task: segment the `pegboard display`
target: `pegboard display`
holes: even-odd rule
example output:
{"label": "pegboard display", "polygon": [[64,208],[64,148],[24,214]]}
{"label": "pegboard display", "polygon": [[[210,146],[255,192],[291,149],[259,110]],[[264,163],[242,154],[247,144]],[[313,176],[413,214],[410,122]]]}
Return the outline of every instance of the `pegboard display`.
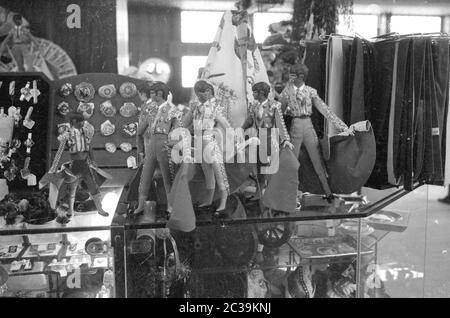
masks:
{"label": "pegboard display", "polygon": [[[143,81],[132,78],[115,74],[99,73],[90,73],[67,78],[53,82],[54,95],[52,109],[55,119],[52,125],[52,132],[51,141],[53,156],[58,148],[57,136],[58,132],[58,125],[68,123],[67,113],[71,111],[82,113],[86,120],[94,129],[94,135],[90,146],[97,164],[101,167],[111,168],[127,167],[127,159],[131,156],[136,157],[136,132],[141,103],[137,89]],[[62,162],[70,160],[69,155],[66,151],[62,158]]]}
{"label": "pegboard display", "polygon": [[[0,120],[2,124],[2,139],[10,133],[9,123],[13,121],[12,138],[8,144],[2,143],[2,159],[0,169],[0,178],[7,179],[8,187],[16,191],[33,191],[37,189],[37,184],[30,183],[24,176],[34,175],[37,182],[47,172],[47,159],[50,151],[49,136],[51,117],[50,111],[51,105],[51,81],[41,73],[0,73],[0,107],[4,110],[4,115],[0,114]],[[27,156],[29,160],[29,171],[24,170]],[[30,133],[32,143],[26,143]],[[33,83],[37,91],[34,98]],[[7,117],[8,113],[12,115]]]}

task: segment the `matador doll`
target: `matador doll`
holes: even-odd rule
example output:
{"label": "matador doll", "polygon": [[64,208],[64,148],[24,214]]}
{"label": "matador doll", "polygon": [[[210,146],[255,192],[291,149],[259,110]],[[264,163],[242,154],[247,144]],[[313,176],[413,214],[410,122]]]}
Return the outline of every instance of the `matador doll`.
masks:
{"label": "matador doll", "polygon": [[90,144],[94,134],[93,127],[86,122],[82,114],[78,113],[69,113],[68,116],[70,124],[62,133],[58,138],[61,143],[65,143],[70,153],[71,161],[63,164],[62,169],[71,181],[65,181],[68,185],[68,213],[69,218],[73,214],[76,192],[80,182],[84,181],[97,209],[98,214],[106,217],[110,215],[102,209],[101,195],[99,191],[100,185],[107,179],[111,179],[111,176],[97,167],[93,159],[90,149]]}
{"label": "matador doll", "polygon": [[[259,82],[252,86],[253,95],[255,100],[249,107],[248,116],[242,127],[245,130],[250,128],[254,128],[259,138],[258,164],[258,168],[261,168],[261,166],[270,164],[269,160],[272,153],[272,149],[281,145],[292,150],[293,148],[282,114],[281,107],[281,103],[274,100],[269,100],[268,98],[271,88],[266,82]],[[275,140],[272,140],[272,128],[277,128],[278,130],[279,142]],[[267,182],[265,175],[258,173],[259,184],[263,185]],[[260,140],[265,137],[266,140]]]}
{"label": "matador doll", "polygon": [[223,110],[218,104],[214,96],[214,87],[206,80],[198,80],[194,87],[195,94],[197,95],[199,104],[193,106],[193,122],[194,134],[198,133],[202,133],[202,161],[201,165],[205,178],[205,182],[207,191],[206,200],[199,205],[199,207],[206,207],[211,205],[213,200],[216,187],[216,182],[220,193],[220,203],[215,213],[217,214],[226,209],[226,203],[230,190],[227,175],[225,168],[223,152],[215,136],[216,128],[220,125],[224,130],[231,127],[223,114]]}
{"label": "matador doll", "polygon": [[299,158],[300,151],[302,144],[304,144],[326,196],[327,201],[331,203],[334,197],[329,186],[327,174],[319,146],[319,141],[315,129],[311,120],[312,108],[313,106],[342,133],[353,135],[353,130],[348,128],[346,124],[334,114],[318,95],[316,89],[306,85],[305,82],[309,71],[306,65],[302,64],[296,64],[290,68],[289,79],[289,83],[280,95],[280,99],[285,109],[285,113],[292,117],[292,122],[290,130],[291,141],[294,146],[294,155]]}
{"label": "matador doll", "polygon": [[169,93],[169,87],[165,84],[161,82],[157,82],[150,87],[150,91],[154,91],[154,97],[148,106],[147,114],[141,117],[137,133],[139,135],[144,135],[145,147],[145,152],[144,163],[139,186],[139,197],[138,206],[133,213],[135,215],[143,212],[145,203],[148,197],[149,190],[153,179],[157,163],[162,175],[168,204],[166,212],[171,213],[171,207],[168,199],[172,183],[171,179],[168,146],[168,136],[171,131],[181,126],[181,114],[177,107],[168,99]]}

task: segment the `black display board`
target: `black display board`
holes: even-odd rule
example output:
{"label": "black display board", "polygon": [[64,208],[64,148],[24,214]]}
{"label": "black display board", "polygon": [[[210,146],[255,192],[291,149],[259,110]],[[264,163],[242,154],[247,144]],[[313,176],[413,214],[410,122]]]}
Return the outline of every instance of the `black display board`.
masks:
{"label": "black display board", "polygon": [[[29,168],[34,175],[36,175],[37,181],[46,173],[47,169],[48,156],[50,147],[49,140],[50,116],[51,99],[52,97],[50,80],[41,73],[0,73],[0,82],[2,82],[0,89],[0,107],[3,107],[6,114],[11,106],[20,107],[20,113],[22,118],[14,128],[13,139],[19,139],[22,145],[13,153],[11,157],[18,169],[16,176],[12,181],[8,181],[9,188],[15,191],[32,191],[37,190],[37,186],[29,187],[26,180],[21,178],[20,171],[23,167],[27,155],[24,143],[28,136],[28,133],[32,133],[32,139],[35,143],[29,155],[31,159]],[[37,104],[33,104],[33,98],[29,101],[24,100],[20,100],[21,95],[20,91],[29,81],[31,85],[35,79],[37,82],[37,87],[40,92]],[[30,106],[34,108],[31,118],[35,123],[31,130],[24,126],[23,121]],[[10,168],[10,162],[6,162],[3,168],[0,168],[0,178],[4,178],[4,172]],[[11,98],[10,91],[10,83],[14,81],[15,85],[14,94]]]}
{"label": "black display board", "polygon": [[[51,136],[52,158],[55,154],[59,144],[57,140],[57,128],[59,124],[68,123],[67,117],[60,114],[58,110],[58,105],[63,102],[68,103],[71,110],[76,111],[80,103],[73,92],[67,97],[62,96],[59,91],[62,86],[67,83],[72,85],[74,91],[77,85],[84,82],[92,84],[95,90],[94,98],[89,102],[95,105],[93,116],[85,120],[94,126],[95,133],[91,143],[91,147],[95,160],[99,167],[104,168],[127,168],[127,158],[131,156],[136,156],[136,136],[130,136],[123,132],[123,124],[138,123],[139,109],[134,116],[126,118],[120,114],[120,109],[124,103],[134,103],[138,109],[142,103],[137,93],[133,98],[124,98],[120,93],[120,89],[121,85],[128,82],[132,83],[138,87],[143,82],[140,80],[115,74],[103,73],[90,73],[88,74],[83,74],[53,82],[54,94],[52,109],[54,117],[54,121],[51,125]],[[100,110],[101,104],[109,100],[116,109],[116,114],[111,118],[105,117]],[[99,95],[99,88],[105,85],[113,84],[117,93],[111,98],[104,98]],[[101,133],[101,124],[108,120],[115,125],[115,132],[110,136],[103,136]],[[126,153],[119,148],[121,143],[130,143],[133,147],[133,151]],[[114,143],[118,149],[113,153],[106,152],[105,143]],[[63,155],[62,162],[70,160],[67,150]]]}

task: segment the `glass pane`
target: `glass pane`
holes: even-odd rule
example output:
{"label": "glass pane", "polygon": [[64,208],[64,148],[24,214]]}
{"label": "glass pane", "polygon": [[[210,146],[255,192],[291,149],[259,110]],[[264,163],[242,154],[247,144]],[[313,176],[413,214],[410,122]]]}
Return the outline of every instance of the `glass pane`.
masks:
{"label": "glass pane", "polygon": [[184,43],[210,43],[214,41],[214,38],[221,19],[223,15],[223,12],[211,11],[181,11],[181,41]]}
{"label": "glass pane", "polygon": [[420,33],[424,33],[441,32],[441,18],[434,16],[391,16],[390,32],[396,32],[401,34]]}
{"label": "glass pane", "polygon": [[182,87],[187,88],[193,87],[198,76],[199,69],[205,66],[207,60],[207,56],[182,56]]}
{"label": "glass pane", "polygon": [[[450,237],[448,233],[450,222],[450,216],[449,211],[450,207],[449,200],[449,188],[434,186],[429,186],[428,200],[429,210],[426,229],[427,235],[427,239],[426,244],[427,254],[425,266],[425,289],[424,296],[428,298],[448,298],[450,295],[450,273],[448,269],[450,265]],[[448,198],[443,202],[438,199]]]}
{"label": "glass pane", "polygon": [[428,186],[422,186],[407,195],[361,221],[361,249],[369,248],[374,251],[373,255],[366,256],[361,253],[359,272],[359,297],[372,298],[383,298],[424,297],[425,258],[428,253],[426,243],[426,226],[428,211]]}
{"label": "glass pane", "polygon": [[270,24],[292,19],[292,14],[288,13],[255,13],[254,16],[254,27],[253,27],[255,39],[257,43],[263,43],[266,38],[270,36],[269,27]]}
{"label": "glass pane", "polygon": [[111,244],[109,231],[91,231],[89,232],[81,232],[42,234],[38,234],[10,236],[0,236],[0,270],[5,270],[7,274],[6,284],[0,286],[0,296],[34,298],[115,298],[115,280],[114,253]]}
{"label": "glass pane", "polygon": [[378,16],[374,15],[353,15],[353,32],[351,29],[346,23],[345,24],[342,18],[341,18],[339,23],[337,29],[338,34],[349,35],[353,35],[355,32],[365,38],[370,38],[374,37],[378,35]]}

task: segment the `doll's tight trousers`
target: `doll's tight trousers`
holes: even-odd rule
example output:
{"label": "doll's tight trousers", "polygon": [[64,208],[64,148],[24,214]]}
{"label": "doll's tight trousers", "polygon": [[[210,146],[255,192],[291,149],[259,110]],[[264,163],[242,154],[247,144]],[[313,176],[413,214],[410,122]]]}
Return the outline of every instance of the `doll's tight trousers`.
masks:
{"label": "doll's tight trousers", "polygon": [[318,138],[311,120],[308,116],[307,118],[294,118],[292,124],[290,133],[291,141],[294,146],[294,153],[297,158],[299,158],[300,151],[302,144],[304,144],[314,168],[315,171],[319,178],[326,195],[331,194],[327,178],[327,174],[324,166],[323,161],[322,155],[320,151]]}
{"label": "doll's tight trousers", "polygon": [[163,134],[153,134],[150,139],[145,145],[145,153],[144,164],[142,172],[141,177],[139,188],[139,195],[147,197],[150,189],[157,163],[161,171],[167,198],[170,192],[171,186],[168,151],[165,145],[168,139],[167,135]]}

